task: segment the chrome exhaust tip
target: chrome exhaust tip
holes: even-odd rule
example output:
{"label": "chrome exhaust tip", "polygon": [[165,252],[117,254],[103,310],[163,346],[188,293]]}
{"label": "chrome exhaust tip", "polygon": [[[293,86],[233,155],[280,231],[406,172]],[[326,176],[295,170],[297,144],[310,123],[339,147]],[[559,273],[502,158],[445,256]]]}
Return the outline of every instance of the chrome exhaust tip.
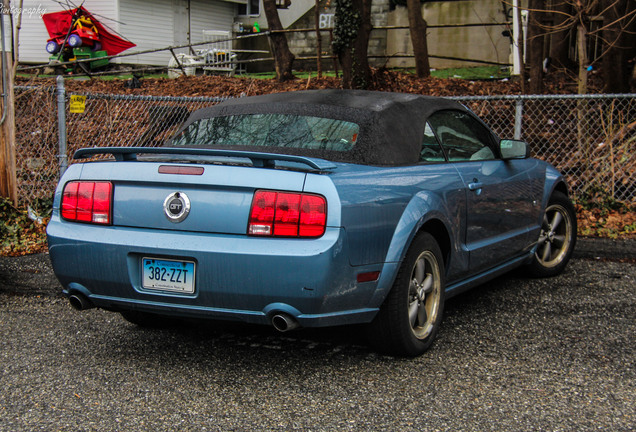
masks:
{"label": "chrome exhaust tip", "polygon": [[69,302],[73,308],[80,311],[96,307],[92,303],[87,297],[79,293],[75,293],[69,296]]}
{"label": "chrome exhaust tip", "polygon": [[287,314],[280,313],[273,316],[271,321],[274,328],[280,332],[286,332],[295,329],[299,327],[299,323],[291,316]]}

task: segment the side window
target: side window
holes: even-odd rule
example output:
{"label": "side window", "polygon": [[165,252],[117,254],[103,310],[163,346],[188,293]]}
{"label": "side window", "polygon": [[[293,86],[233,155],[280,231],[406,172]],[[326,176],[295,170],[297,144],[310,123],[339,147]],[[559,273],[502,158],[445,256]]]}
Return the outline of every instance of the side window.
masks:
{"label": "side window", "polygon": [[450,110],[437,112],[428,119],[442,145],[448,157],[449,161],[464,161],[487,160],[495,159],[495,154],[490,146],[492,145],[492,138],[490,132],[485,128],[476,120],[469,115],[460,111],[454,111]]}
{"label": "side window", "polygon": [[440,145],[429,123],[427,121],[425,129],[420,156],[420,161],[425,162],[440,162],[445,161],[444,154]]}

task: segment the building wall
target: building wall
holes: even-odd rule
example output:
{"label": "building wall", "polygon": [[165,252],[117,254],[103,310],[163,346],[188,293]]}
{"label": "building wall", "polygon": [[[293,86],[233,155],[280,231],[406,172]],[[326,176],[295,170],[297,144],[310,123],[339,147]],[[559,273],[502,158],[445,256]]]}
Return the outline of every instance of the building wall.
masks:
{"label": "building wall", "polygon": [[[510,53],[510,41],[508,37],[503,36],[504,26],[474,27],[434,29],[429,28],[427,35],[429,54],[450,57],[483,60],[501,63],[508,63]],[[506,22],[501,0],[465,0],[467,1],[426,2],[422,7],[424,18],[429,25]],[[387,47],[387,55],[413,54],[409,30],[390,30],[388,34]],[[388,22],[390,26],[408,26],[408,16],[406,8],[398,6],[395,10],[388,14]],[[441,68],[471,66],[476,66],[476,63],[430,58],[431,68]],[[414,67],[414,60],[396,57],[389,60],[388,67]]]}
{"label": "building wall", "polygon": [[[127,16],[135,17],[135,26],[123,33],[137,45],[136,50],[156,49],[185,44],[189,41],[194,43],[203,41],[203,30],[225,30],[231,33],[236,9],[236,3],[217,0],[210,1],[196,0],[155,0],[149,8],[150,2],[142,0],[120,0],[120,19],[125,22]],[[171,54],[168,50],[154,53],[128,57],[121,60],[122,63],[145,64],[167,66]],[[189,52],[188,48],[183,48],[175,52]]]}
{"label": "building wall", "polygon": [[[128,51],[137,51],[163,48],[174,45],[174,15],[173,0],[154,0],[150,8],[150,2],[141,0],[119,0],[119,16],[118,20],[122,23],[119,27],[119,32],[138,46]],[[125,57],[117,60],[118,63],[137,64],[166,65],[170,57],[169,51],[156,53]]]}
{"label": "building wall", "polygon": [[[303,57],[316,56],[317,40],[315,32],[288,33],[288,38],[290,49],[296,56]],[[387,38],[387,30],[381,29],[376,29],[371,32],[368,51],[371,66],[380,66],[384,64]],[[373,27],[388,26],[389,0],[373,0],[371,22]],[[319,4],[320,27],[326,29],[333,29],[334,23],[335,6],[333,1],[322,0]],[[293,24],[290,28],[302,29],[315,28],[315,8],[311,8],[302,18]],[[322,32],[322,49],[323,55],[332,56],[330,36],[328,32]],[[300,67],[316,69],[315,60],[298,63]],[[328,59],[327,67],[333,68],[333,61]],[[374,58],[375,55],[382,58]]]}
{"label": "building wall", "polygon": [[233,24],[236,14],[236,4],[231,2],[217,1],[191,0],[191,39],[193,43],[204,41],[203,36],[203,30],[219,30],[228,31],[232,37]]}
{"label": "building wall", "polygon": [[[503,63],[508,63],[510,54],[510,39],[501,33],[506,29],[505,25],[493,27],[431,28],[427,31],[429,54],[443,56]],[[504,13],[501,0],[460,0],[458,1],[430,1],[422,4],[422,12],[429,25],[506,22],[507,18]],[[409,29],[374,29],[371,34],[369,46],[370,65],[377,67],[415,67],[413,58],[398,57],[402,55],[413,55]],[[408,27],[408,19],[407,8],[398,6],[391,12],[388,0],[372,0],[372,23],[373,27],[402,26]],[[290,49],[298,57],[309,57],[316,56],[316,32],[287,33]],[[320,23],[322,28],[333,28],[334,22],[335,5],[333,1],[321,0],[319,4]],[[310,7],[299,20],[290,25],[288,29],[315,28],[314,8]],[[436,68],[475,66],[480,64],[466,61],[449,60],[430,58],[431,67]],[[322,31],[322,51],[325,56],[332,56],[329,33]],[[317,69],[315,60],[295,60],[294,69]],[[259,21],[263,29],[264,16],[247,18],[238,17],[248,26],[255,21]],[[269,63],[247,65],[249,70],[272,70]],[[303,8],[307,7],[307,0],[294,0],[291,7]],[[333,60],[323,60],[323,68],[333,68]],[[254,48],[257,41],[252,39],[245,48]],[[290,12],[279,9],[280,16]],[[260,48],[264,44],[259,40]]]}

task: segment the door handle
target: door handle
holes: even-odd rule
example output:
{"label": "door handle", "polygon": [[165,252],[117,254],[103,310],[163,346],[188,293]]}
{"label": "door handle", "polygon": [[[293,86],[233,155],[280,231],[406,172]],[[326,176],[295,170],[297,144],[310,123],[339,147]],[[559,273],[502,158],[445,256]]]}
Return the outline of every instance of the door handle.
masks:
{"label": "door handle", "polygon": [[474,191],[481,189],[483,186],[483,184],[475,179],[470,183],[468,185],[469,190]]}

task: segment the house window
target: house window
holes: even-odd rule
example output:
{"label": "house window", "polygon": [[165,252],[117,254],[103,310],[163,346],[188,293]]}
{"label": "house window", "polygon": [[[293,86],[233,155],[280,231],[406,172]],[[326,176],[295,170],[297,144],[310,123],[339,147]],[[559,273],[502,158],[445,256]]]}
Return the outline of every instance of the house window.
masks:
{"label": "house window", "polygon": [[238,4],[238,16],[258,16],[260,13],[260,9],[259,0],[247,0],[247,4]]}

